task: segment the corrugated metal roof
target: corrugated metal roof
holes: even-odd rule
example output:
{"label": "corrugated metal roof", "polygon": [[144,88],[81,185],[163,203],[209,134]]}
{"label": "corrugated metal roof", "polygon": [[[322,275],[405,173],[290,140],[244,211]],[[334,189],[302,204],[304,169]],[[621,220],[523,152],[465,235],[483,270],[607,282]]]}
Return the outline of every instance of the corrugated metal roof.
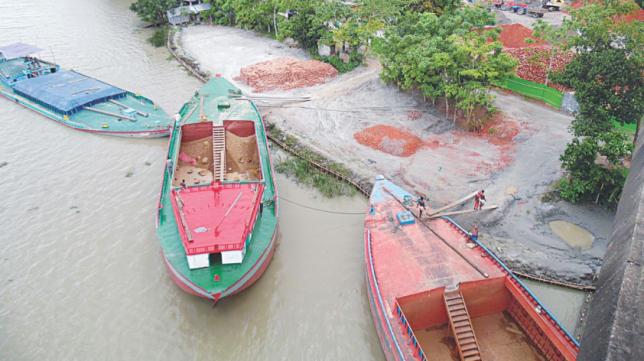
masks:
{"label": "corrugated metal roof", "polygon": [[182,6],[171,9],[166,12],[169,22],[173,25],[189,22],[190,20],[188,15],[193,14],[197,14],[204,11],[211,9],[211,4],[207,3],[202,3],[200,4]]}

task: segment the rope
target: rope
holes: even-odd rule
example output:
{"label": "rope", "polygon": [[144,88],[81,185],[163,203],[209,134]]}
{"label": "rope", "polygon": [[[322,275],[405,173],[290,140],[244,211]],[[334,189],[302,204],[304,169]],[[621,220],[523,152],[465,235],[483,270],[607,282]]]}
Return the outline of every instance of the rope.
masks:
{"label": "rope", "polygon": [[411,111],[416,111],[420,113],[428,114],[432,114],[432,111],[420,110],[416,107],[410,106],[402,106],[380,107],[376,106],[368,107],[356,107],[352,109],[327,108],[323,107],[307,106],[283,105],[262,105],[262,107],[267,108],[295,108],[311,110],[320,111],[336,112],[345,113],[361,113],[367,110],[375,112],[379,111],[384,112],[389,112],[398,109],[407,109]]}
{"label": "rope", "polygon": [[287,202],[304,208],[321,212],[333,214],[350,215],[365,215],[365,212],[352,212],[332,211],[318,208],[305,205],[285,198],[283,196],[279,196],[280,199]]}

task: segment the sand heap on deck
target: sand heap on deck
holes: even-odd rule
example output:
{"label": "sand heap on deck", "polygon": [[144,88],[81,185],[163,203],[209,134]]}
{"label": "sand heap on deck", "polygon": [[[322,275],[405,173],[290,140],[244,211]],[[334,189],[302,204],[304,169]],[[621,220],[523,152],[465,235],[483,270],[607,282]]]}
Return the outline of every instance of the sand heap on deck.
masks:
{"label": "sand heap on deck", "polygon": [[257,149],[257,145],[255,136],[242,137],[238,136],[231,132],[226,131],[226,146],[227,152],[226,156],[227,174],[227,179],[232,181],[247,180],[260,180],[260,172],[259,155]]}
{"label": "sand heap on deck", "polygon": [[254,91],[260,92],[278,89],[285,90],[311,86],[323,83],[328,79],[337,75],[337,71],[332,65],[315,60],[300,60],[295,58],[285,57],[272,60],[261,62],[241,69],[238,79],[252,87]]}

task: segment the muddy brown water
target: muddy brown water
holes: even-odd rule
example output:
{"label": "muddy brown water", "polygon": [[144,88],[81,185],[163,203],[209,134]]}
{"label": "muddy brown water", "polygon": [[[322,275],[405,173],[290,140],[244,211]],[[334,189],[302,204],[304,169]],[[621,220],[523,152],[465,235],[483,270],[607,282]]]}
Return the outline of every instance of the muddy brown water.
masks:
{"label": "muddy brown water", "polygon": [[[1,98],[0,103],[0,191],[4,198],[0,206],[0,360],[383,360],[369,311],[362,268],[362,217],[317,212],[283,201],[281,205],[281,229],[278,250],[265,275],[249,290],[213,308],[210,303],[183,293],[171,282],[164,268],[154,230],[154,216],[166,149],[166,140],[129,140],[86,134],[66,128]],[[138,28],[139,22],[128,9],[129,1],[38,0],[29,2],[0,2],[0,45],[20,40],[46,49],[42,56],[91,76],[150,97],[172,113],[201,85],[171,60],[165,50],[152,48],[144,41],[152,32]],[[313,191],[302,188],[284,177],[277,176],[281,197],[328,210],[363,211],[367,202],[362,197],[323,200]],[[561,307],[556,295],[552,304]]]}
{"label": "muddy brown water", "polygon": [[575,224],[565,221],[557,220],[549,222],[550,229],[559,237],[567,243],[570,247],[585,250],[592,248],[594,237],[589,231]]}

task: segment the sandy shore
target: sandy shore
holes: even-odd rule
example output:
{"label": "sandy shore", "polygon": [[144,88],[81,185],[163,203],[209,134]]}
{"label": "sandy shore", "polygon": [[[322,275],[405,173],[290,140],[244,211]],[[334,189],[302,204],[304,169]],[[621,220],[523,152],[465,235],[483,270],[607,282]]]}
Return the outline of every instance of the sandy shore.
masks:
{"label": "sandy shore", "polygon": [[[575,283],[590,284],[595,273],[601,265],[612,223],[612,215],[598,208],[573,206],[565,202],[544,203],[541,198],[561,175],[559,158],[571,136],[567,130],[572,117],[541,104],[498,92],[496,105],[504,114],[505,122],[499,125],[500,131],[509,126],[518,132],[510,142],[461,131],[420,97],[399,91],[396,87],[383,84],[378,75],[381,68],[376,60],[370,60],[367,65],[319,86],[289,91],[269,92],[275,96],[309,96],[312,100],[302,103],[280,104],[258,103],[267,120],[329,158],[344,164],[359,175],[370,178],[382,174],[403,185],[429,196],[431,206],[438,207],[478,189],[485,189],[489,203],[500,205],[497,211],[459,216],[458,221],[468,227],[475,222],[479,224],[483,241],[516,270]],[[202,69],[213,74],[218,73],[231,79],[239,75],[240,68],[263,61],[285,56],[307,59],[306,53],[300,49],[293,49],[269,38],[242,30],[215,26],[194,26],[183,29],[178,38],[179,49],[197,61]],[[423,146],[408,157],[396,156],[358,143],[353,136],[368,127],[386,125],[402,129],[423,140]],[[594,243],[587,249],[573,248],[552,232],[548,224],[555,220],[564,220],[585,228],[594,235]],[[251,92],[245,84],[237,84],[244,91]]]}

